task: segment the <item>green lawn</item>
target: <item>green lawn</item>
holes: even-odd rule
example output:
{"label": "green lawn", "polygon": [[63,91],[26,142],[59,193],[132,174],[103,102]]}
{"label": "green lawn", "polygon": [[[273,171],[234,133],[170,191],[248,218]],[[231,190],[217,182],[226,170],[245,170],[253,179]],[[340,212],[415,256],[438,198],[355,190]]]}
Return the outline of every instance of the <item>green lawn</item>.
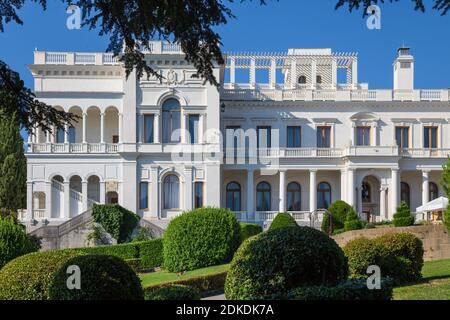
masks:
{"label": "green lawn", "polygon": [[446,260],[442,260],[425,262],[422,271],[423,277],[423,281],[416,284],[394,288],[394,300],[450,300],[450,259]]}
{"label": "green lawn", "polygon": [[180,275],[177,273],[171,273],[166,271],[162,271],[143,274],[139,275],[141,281],[144,288],[148,286],[158,284],[162,284],[178,280],[183,280],[200,276],[203,276],[222,272],[227,271],[229,267],[229,264],[225,264],[223,265],[215,266],[189,271],[182,275]]}

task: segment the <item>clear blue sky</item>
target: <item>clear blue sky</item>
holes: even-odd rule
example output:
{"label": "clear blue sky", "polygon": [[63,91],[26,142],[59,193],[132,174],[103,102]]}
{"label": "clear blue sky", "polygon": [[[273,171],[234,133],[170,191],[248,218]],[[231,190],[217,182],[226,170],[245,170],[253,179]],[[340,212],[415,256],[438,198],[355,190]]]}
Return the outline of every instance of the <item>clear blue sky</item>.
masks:
{"label": "clear blue sky", "polygon": [[[223,40],[225,51],[282,51],[292,47],[329,47],[336,51],[359,51],[359,82],[368,82],[371,88],[392,88],[392,63],[396,54],[396,48],[404,43],[412,48],[412,52],[416,59],[416,88],[450,88],[450,14],[442,17],[432,9],[428,0],[428,11],[424,13],[414,11],[412,0],[401,0],[400,3],[382,5],[382,30],[368,30],[361,11],[350,13],[346,9],[334,10],[334,6],[337,0],[268,0],[268,6],[260,6],[258,0],[252,2],[236,3],[231,6],[237,18],[225,26],[218,28]],[[10,64],[12,68],[19,71],[28,86],[32,87],[32,79],[25,65],[32,62],[34,48],[52,51],[105,51],[109,38],[98,36],[96,32],[85,30],[68,30],[65,25],[66,18],[65,7],[60,1],[50,1],[48,8],[44,13],[36,4],[29,4],[19,12],[26,23],[22,26],[12,24],[6,25],[6,32],[0,35],[0,58]]]}

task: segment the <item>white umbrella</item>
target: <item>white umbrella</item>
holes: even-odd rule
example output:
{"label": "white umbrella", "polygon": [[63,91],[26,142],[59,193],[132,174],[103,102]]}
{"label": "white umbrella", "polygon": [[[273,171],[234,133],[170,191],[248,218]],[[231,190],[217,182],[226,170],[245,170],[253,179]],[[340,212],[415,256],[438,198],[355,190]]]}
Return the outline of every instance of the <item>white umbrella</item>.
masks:
{"label": "white umbrella", "polygon": [[436,199],[435,199],[416,209],[416,212],[427,212],[444,210],[447,208],[448,204],[448,198],[444,197],[440,197]]}

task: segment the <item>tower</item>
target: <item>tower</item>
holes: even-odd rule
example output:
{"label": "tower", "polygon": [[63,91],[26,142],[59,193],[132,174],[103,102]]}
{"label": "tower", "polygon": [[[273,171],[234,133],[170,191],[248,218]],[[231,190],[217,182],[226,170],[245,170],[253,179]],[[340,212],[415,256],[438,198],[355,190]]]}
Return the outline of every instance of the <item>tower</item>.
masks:
{"label": "tower", "polygon": [[398,56],[393,65],[394,69],[394,90],[414,90],[414,57],[410,53],[410,48],[406,47],[402,47],[397,50]]}

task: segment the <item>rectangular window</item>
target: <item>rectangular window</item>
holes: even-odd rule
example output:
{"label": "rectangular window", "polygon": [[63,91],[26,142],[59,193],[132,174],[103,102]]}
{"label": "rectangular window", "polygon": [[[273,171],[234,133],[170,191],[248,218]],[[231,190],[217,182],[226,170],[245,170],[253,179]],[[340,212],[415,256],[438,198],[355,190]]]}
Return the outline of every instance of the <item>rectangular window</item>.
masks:
{"label": "rectangular window", "polygon": [[144,115],[144,137],[143,142],[146,143],[154,143],[154,115]]}
{"label": "rectangular window", "polygon": [[202,208],[203,206],[203,182],[195,182],[194,189],[195,189],[194,198],[194,204],[195,208]]}
{"label": "rectangular window", "polygon": [[[180,142],[181,138],[179,132],[181,122],[180,115],[180,111],[163,111],[162,118],[163,124],[162,122],[163,132],[163,143],[175,143]],[[178,134],[174,133],[178,131]]]}
{"label": "rectangular window", "polygon": [[424,130],[424,148],[437,148],[438,142],[438,128],[436,127],[425,127]]}
{"label": "rectangular window", "polygon": [[301,146],[301,127],[297,126],[288,126],[287,129],[287,147],[290,148],[300,148]]}
{"label": "rectangular window", "polygon": [[257,129],[257,148],[271,148],[271,127],[269,126],[258,126]]}
{"label": "rectangular window", "polygon": [[189,115],[189,127],[190,141],[193,145],[194,144],[199,142],[199,122],[200,116],[198,115]]}
{"label": "rectangular window", "polygon": [[331,127],[327,126],[321,126],[317,127],[317,147],[320,148],[330,148],[331,144]]}
{"label": "rectangular window", "polygon": [[148,183],[146,182],[142,182],[141,181],[139,190],[140,200],[140,204],[139,208],[142,209],[148,209]]}
{"label": "rectangular window", "polygon": [[396,127],[396,141],[399,148],[404,149],[409,148],[409,127]]}
{"label": "rectangular window", "polygon": [[74,127],[70,127],[69,130],[69,143],[76,143],[76,131]]}
{"label": "rectangular window", "polygon": [[57,129],[56,139],[56,143],[60,144],[65,142],[65,133],[64,129],[60,128]]}
{"label": "rectangular window", "polygon": [[117,135],[113,135],[112,138],[112,142],[115,144],[119,143],[119,136]]}
{"label": "rectangular window", "polygon": [[357,142],[356,140],[357,146],[369,146],[370,144],[371,129],[370,127],[360,126],[361,127],[357,127]]}

